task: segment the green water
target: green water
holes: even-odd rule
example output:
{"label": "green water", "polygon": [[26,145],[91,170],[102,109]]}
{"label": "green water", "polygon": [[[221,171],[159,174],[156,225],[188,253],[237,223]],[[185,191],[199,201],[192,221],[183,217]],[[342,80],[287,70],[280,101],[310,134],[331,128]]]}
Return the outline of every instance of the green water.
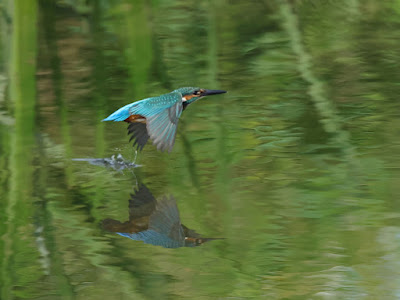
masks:
{"label": "green water", "polygon": [[[395,299],[400,299],[400,38],[400,2],[393,0],[282,1],[106,0],[91,1],[5,0],[1,2],[0,81],[0,299]],[[149,143],[136,159],[143,167],[120,172],[71,159],[78,158],[106,158],[119,153],[129,160],[134,160],[135,152],[129,143],[125,124],[99,122],[118,108],[133,101],[166,93],[183,85],[228,90],[227,94],[202,99],[189,107],[182,115],[174,148],[171,154],[160,153]],[[225,238],[194,247],[170,249],[134,241],[102,229],[103,219],[127,220],[130,195],[139,184],[144,184],[157,199],[174,196],[182,224],[206,237]]]}

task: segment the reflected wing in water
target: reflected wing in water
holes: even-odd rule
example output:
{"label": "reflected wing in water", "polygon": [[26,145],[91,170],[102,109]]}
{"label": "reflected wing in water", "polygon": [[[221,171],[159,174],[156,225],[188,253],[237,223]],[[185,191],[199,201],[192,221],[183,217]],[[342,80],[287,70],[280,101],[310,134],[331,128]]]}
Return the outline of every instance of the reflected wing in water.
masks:
{"label": "reflected wing in water", "polygon": [[168,199],[165,195],[157,204],[156,209],[150,218],[149,225],[149,229],[153,230],[162,234],[179,243],[183,242],[185,237],[183,228],[181,223],[178,209],[176,204],[176,200],[172,196]]}
{"label": "reflected wing in water", "polygon": [[132,197],[129,201],[129,219],[132,220],[150,216],[156,208],[157,201],[144,184],[141,184],[139,188],[134,192],[136,193],[129,195]]}

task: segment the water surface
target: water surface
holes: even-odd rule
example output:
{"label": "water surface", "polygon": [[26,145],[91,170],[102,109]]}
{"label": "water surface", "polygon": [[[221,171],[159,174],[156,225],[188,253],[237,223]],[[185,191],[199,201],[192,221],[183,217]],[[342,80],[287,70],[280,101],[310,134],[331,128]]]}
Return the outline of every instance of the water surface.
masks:
{"label": "water surface", "polygon": [[[400,299],[400,168],[400,92],[399,53],[400,7],[398,1],[182,1],[178,0],[62,1],[8,1],[3,4],[0,76],[0,299]],[[135,161],[135,151],[129,143],[125,124],[99,121],[115,110],[132,101],[162,94],[184,86],[229,90],[227,94],[203,99],[190,106],[181,117],[176,143],[172,154],[160,153],[149,143],[137,157],[138,168],[114,169],[71,159],[108,158],[121,154],[128,161]],[[180,222],[205,237],[224,239],[210,241],[198,247],[165,248],[133,240],[103,229],[103,219],[129,220],[128,199],[143,183],[156,199],[175,199]]]}

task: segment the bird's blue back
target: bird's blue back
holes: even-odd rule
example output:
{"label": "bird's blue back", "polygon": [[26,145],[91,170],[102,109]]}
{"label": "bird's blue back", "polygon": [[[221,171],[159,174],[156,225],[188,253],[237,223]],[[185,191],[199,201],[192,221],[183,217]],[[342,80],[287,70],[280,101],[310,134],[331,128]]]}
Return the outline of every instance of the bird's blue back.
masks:
{"label": "bird's blue back", "polygon": [[157,97],[153,97],[138,101],[133,103],[130,109],[129,109],[131,114],[138,114],[147,117],[153,116],[158,114],[164,110],[172,106],[182,102],[182,94],[178,92],[173,92],[161,95]]}
{"label": "bird's blue back", "polygon": [[160,113],[164,110],[178,103],[182,103],[182,94],[175,91],[170,93],[161,95],[157,97],[152,97],[137,101],[126,105],[116,111],[104,120],[102,121],[123,121],[131,115],[135,115],[135,114],[143,116],[147,118],[156,115]]}

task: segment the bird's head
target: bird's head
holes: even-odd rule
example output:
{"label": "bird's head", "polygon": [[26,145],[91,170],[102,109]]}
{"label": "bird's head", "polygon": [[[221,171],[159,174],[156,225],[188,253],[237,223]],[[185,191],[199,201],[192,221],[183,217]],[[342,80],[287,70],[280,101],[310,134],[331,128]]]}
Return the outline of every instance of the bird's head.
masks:
{"label": "bird's head", "polygon": [[194,102],[201,98],[206,96],[219,94],[226,93],[226,91],[222,90],[210,90],[197,87],[184,87],[182,88],[177,89],[173,92],[178,92],[182,94],[182,101],[187,104],[193,103]]}

